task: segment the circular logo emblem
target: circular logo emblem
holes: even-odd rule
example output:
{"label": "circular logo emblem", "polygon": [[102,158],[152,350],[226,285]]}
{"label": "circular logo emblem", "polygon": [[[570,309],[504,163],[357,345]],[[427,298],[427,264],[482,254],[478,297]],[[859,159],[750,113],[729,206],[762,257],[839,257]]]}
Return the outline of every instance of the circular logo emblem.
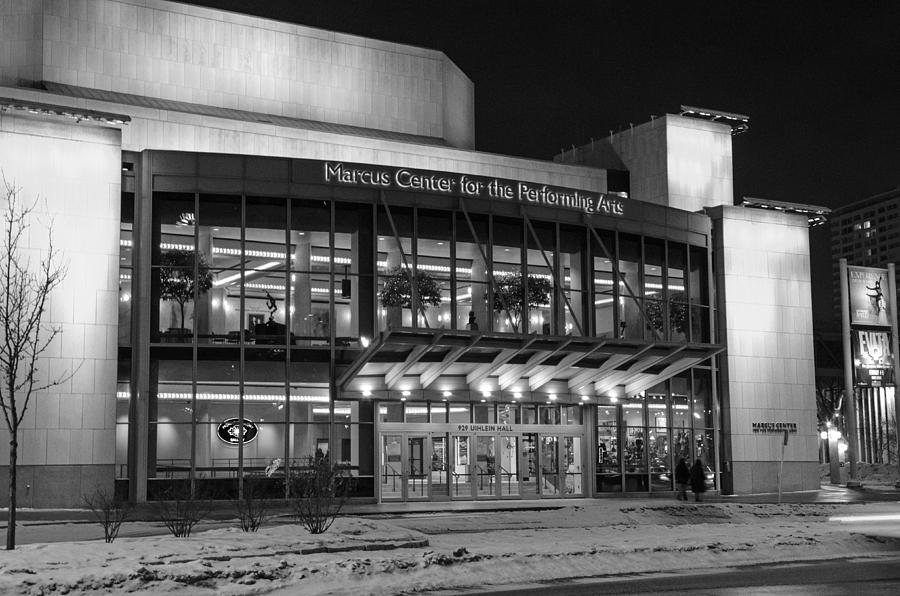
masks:
{"label": "circular logo emblem", "polygon": [[236,445],[242,442],[246,444],[251,442],[257,437],[259,430],[256,424],[247,419],[243,419],[243,424],[239,418],[228,418],[218,425],[217,431],[217,435],[220,440],[231,445]]}

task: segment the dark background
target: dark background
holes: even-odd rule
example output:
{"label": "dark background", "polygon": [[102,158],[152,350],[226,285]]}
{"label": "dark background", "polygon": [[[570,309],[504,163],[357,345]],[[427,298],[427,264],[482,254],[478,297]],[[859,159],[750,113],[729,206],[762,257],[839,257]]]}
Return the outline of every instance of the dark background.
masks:
{"label": "dark background", "polygon": [[[900,3],[856,1],[842,3],[759,1],[693,3],[673,2],[530,2],[443,0],[351,1],[251,0],[196,0],[191,3],[444,51],[474,82],[477,150],[546,159],[561,151],[666,113],[676,113],[683,104],[749,115],[750,131],[734,138],[735,200],[747,196],[836,207],[900,186]],[[829,246],[827,225],[812,230],[814,304],[817,320],[832,318]]]}

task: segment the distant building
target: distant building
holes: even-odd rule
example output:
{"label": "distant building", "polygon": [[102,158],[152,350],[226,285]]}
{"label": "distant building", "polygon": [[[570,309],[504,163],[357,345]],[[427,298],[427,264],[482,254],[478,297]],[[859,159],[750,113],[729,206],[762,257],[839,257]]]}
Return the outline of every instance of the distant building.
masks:
{"label": "distant building", "polygon": [[845,257],[850,265],[883,268],[892,262],[900,262],[900,187],[875,195],[834,210],[829,217],[831,230],[832,264],[832,276],[834,291],[834,312],[839,314],[840,304],[840,294],[838,290],[839,268],[839,260]]}

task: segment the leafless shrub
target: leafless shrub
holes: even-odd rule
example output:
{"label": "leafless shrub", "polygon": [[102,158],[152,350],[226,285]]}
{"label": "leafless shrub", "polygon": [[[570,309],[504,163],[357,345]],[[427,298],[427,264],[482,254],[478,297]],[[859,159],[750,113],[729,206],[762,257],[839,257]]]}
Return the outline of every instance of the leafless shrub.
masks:
{"label": "leafless shrub", "polygon": [[132,510],[132,504],[117,497],[112,490],[98,487],[91,495],[83,495],[82,500],[84,504],[93,514],[104,530],[105,543],[112,543],[116,538],[122,525],[126,521]]}
{"label": "leafless shrub", "polygon": [[259,528],[269,517],[268,505],[264,497],[264,486],[260,479],[252,476],[244,478],[243,493],[235,502],[240,528],[245,532],[256,532]]}
{"label": "leafless shrub", "polygon": [[345,468],[331,462],[328,456],[320,453],[306,457],[304,465],[292,471],[291,486],[293,515],[311,534],[320,534],[327,531],[339,514],[347,500],[352,489],[352,479]]}
{"label": "leafless shrub", "polygon": [[156,506],[157,517],[171,533],[175,537],[189,537],[193,528],[208,516],[211,510],[212,501],[208,498],[200,498],[197,494],[192,492],[188,483],[177,484],[163,495],[163,499],[158,502]]}

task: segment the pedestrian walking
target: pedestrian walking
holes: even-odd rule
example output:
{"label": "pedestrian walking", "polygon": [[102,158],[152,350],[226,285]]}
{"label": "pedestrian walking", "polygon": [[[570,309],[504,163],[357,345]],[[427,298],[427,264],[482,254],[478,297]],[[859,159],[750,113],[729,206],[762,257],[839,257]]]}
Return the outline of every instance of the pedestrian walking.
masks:
{"label": "pedestrian walking", "polygon": [[702,493],[706,491],[706,481],[704,468],[700,459],[697,459],[693,466],[691,468],[689,474],[691,489],[694,494],[696,503],[701,501]]}
{"label": "pedestrian walking", "polygon": [[676,491],[676,499],[687,501],[688,499],[686,491],[691,479],[691,475],[690,470],[687,465],[684,458],[681,458],[678,463],[675,469],[674,476]]}

